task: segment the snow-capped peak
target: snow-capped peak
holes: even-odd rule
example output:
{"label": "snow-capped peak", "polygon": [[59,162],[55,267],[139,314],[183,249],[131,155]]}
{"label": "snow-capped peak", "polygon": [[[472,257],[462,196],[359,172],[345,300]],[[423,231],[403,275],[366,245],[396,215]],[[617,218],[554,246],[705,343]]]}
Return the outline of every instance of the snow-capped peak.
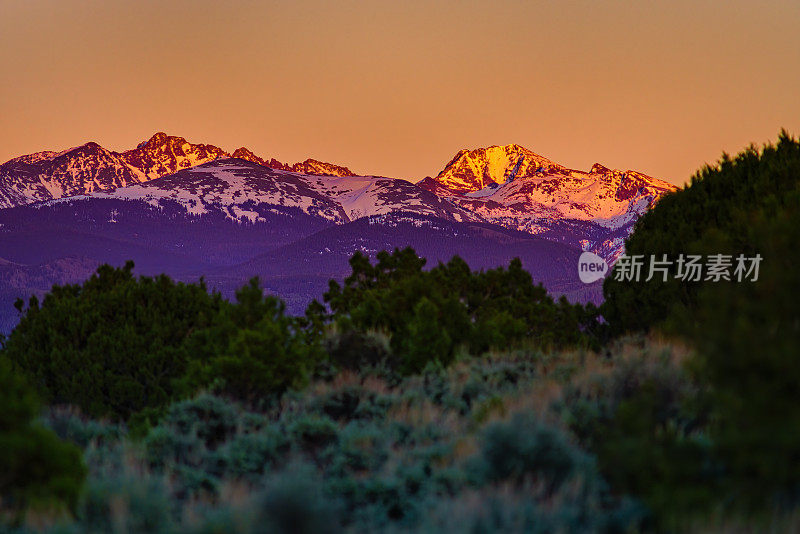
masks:
{"label": "snow-capped peak", "polygon": [[430,190],[444,189],[454,194],[463,194],[478,191],[493,184],[503,184],[519,178],[531,176],[544,172],[563,169],[565,168],[517,144],[511,144],[500,146],[494,145],[489,147],[470,150],[462,149],[455,156],[435,178],[423,180],[420,185]]}
{"label": "snow-capped peak", "polygon": [[487,221],[511,228],[537,234],[553,231],[554,226],[570,221],[579,221],[600,229],[599,234],[616,235],[614,242],[598,241],[593,250],[614,258],[621,252],[624,238],[632,229],[634,221],[665,194],[676,189],[673,185],[638,172],[614,170],[596,162],[588,172],[569,169],[518,145],[513,144],[460,151],[435,178],[426,178],[418,183],[421,187],[442,196]]}
{"label": "snow-capped peak", "polygon": [[156,178],[174,173],[180,170],[223,158],[229,158],[230,154],[218,147],[212,145],[188,143],[184,137],[170,136],[163,132],[157,132],[146,142],[137,146],[137,148],[124,152],[120,155],[127,164],[143,173],[142,181]]}

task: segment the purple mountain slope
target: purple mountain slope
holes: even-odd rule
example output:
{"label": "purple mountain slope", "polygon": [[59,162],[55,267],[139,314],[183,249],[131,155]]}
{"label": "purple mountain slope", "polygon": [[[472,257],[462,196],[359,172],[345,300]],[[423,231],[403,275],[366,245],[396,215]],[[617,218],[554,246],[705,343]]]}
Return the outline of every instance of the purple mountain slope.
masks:
{"label": "purple mountain slope", "polygon": [[[555,292],[568,293],[580,287],[575,268],[580,250],[491,224],[449,220],[413,213],[398,212],[364,218],[338,225],[320,217],[311,217],[299,211],[268,214],[266,219],[250,223],[232,221],[219,214],[192,215],[177,204],[153,206],[144,201],[97,198],[77,198],[0,211],[0,246],[9,261],[22,268],[63,261],[68,257],[83,257],[85,262],[54,279],[52,283],[83,279],[88,273],[85,266],[108,262],[119,265],[132,258],[139,274],[166,273],[180,280],[194,281],[204,276],[209,285],[229,297],[252,276],[260,276],[267,289],[285,299],[291,312],[300,314],[311,299],[320,298],[331,278],[342,279],[349,271],[348,259],[356,249],[373,256],[377,251],[412,246],[433,265],[459,254],[475,269],[507,265],[512,258],[519,257],[536,280]],[[42,292],[42,284],[4,284],[0,293],[0,323],[11,324],[16,313],[12,306],[14,298]]]}
{"label": "purple mountain slope", "polygon": [[65,284],[81,282],[89,277],[97,269],[99,262],[85,258],[67,257],[48,262],[32,265],[26,265],[13,262],[0,258],[0,333],[5,333],[10,331],[18,321],[18,314],[13,305],[17,298],[22,298],[25,302],[34,295],[40,298],[55,284]]}
{"label": "purple mountain slope", "polygon": [[210,284],[229,294],[244,280],[258,275],[267,289],[282,296],[292,312],[301,312],[312,298],[318,298],[327,288],[329,279],[341,279],[351,272],[348,261],[354,251],[360,251],[374,258],[378,251],[410,246],[427,259],[429,268],[458,255],[474,269],[485,269],[505,266],[517,256],[535,280],[557,294],[574,294],[582,301],[599,302],[597,293],[584,291],[576,270],[579,249],[545,240],[525,233],[483,223],[451,221],[409,213],[398,212],[386,215],[363,218],[344,225],[332,226],[290,244],[267,252],[239,265],[218,269],[206,277]]}
{"label": "purple mountain slope", "polygon": [[331,278],[340,279],[349,273],[348,259],[357,249],[373,256],[377,251],[412,246],[433,265],[459,255],[475,269],[498,268],[518,256],[536,281],[542,282],[553,295],[567,295],[572,301],[601,301],[601,282],[585,286],[577,279],[577,258],[582,250],[591,250],[612,261],[618,257],[637,217],[675,187],[634,171],[614,171],[596,163],[589,172],[571,170],[517,145],[460,151],[437,176],[418,183],[376,176],[356,176],[346,167],[313,160],[291,165],[257,156],[243,146],[232,154],[212,145],[192,144],[181,138],[159,133],[130,151],[112,152],[92,142],[63,152],[48,151],[15,158],[0,167],[0,329],[15,322],[14,298],[43,293],[51,284],[83,280],[99,263],[121,264],[134,259],[138,274],[164,273],[189,282],[205,277],[210,286],[229,296],[252,276],[260,276],[268,289],[285,299],[291,312],[300,313],[311,299],[320,297]]}

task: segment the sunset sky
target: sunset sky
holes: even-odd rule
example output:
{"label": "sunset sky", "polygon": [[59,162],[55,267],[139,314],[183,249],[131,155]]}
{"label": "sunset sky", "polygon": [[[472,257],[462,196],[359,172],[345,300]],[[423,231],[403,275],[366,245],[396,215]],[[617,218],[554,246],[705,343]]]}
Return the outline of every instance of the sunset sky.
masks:
{"label": "sunset sky", "polygon": [[749,144],[775,140],[781,127],[800,134],[800,5],[799,1],[541,2],[412,1],[336,2],[302,0],[281,2],[165,1],[74,1],[0,0],[0,161],[44,149],[62,149],[92,140],[117,151],[130,148],[159,130],[232,150],[244,144],[259,155],[291,162],[313,157],[349,166],[354,171],[416,180],[437,173],[458,149],[514,142],[572,168],[587,169],[597,161],[614,168],[632,168],[681,185],[704,163]]}

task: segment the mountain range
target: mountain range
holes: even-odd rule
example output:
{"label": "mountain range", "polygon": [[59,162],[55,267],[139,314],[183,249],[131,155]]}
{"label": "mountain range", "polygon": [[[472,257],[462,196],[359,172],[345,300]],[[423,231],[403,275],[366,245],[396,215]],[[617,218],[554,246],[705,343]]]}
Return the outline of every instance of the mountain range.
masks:
{"label": "mountain range", "polygon": [[291,165],[285,164],[273,159],[267,161],[260,158],[247,148],[241,147],[230,153],[214,145],[188,143],[186,139],[158,132],[135,148],[122,152],[111,151],[94,142],[89,142],[73,148],[61,151],[43,151],[11,159],[0,166],[0,209],[64,197],[101,191],[109,191],[163,177],[185,169],[220,159],[241,158],[267,167],[307,174],[321,174],[343,176],[355,175],[345,167],[310,159]]}
{"label": "mountain range", "polygon": [[183,281],[205,277],[209,285],[229,295],[250,276],[260,275],[267,288],[284,297],[291,311],[299,312],[325,289],[328,279],[344,276],[348,270],[347,259],[355,249],[370,253],[399,246],[413,246],[430,261],[445,261],[457,253],[475,268],[491,268],[519,256],[528,270],[552,292],[582,301],[600,299],[599,284],[584,286],[578,281],[576,265],[581,250],[592,250],[612,262],[619,256],[637,218],[675,186],[637,172],[612,170],[596,163],[588,172],[569,169],[516,144],[460,151],[437,175],[418,182],[352,173],[347,167],[312,159],[289,165],[272,158],[261,158],[245,147],[229,152],[213,145],[197,144],[159,132],[133,149],[117,153],[92,142],[61,152],[45,151],[14,158],[0,166],[0,332],[17,320],[9,310],[13,298],[46,291],[51,284],[83,280],[101,262],[121,263],[133,258],[142,274],[166,272]]}

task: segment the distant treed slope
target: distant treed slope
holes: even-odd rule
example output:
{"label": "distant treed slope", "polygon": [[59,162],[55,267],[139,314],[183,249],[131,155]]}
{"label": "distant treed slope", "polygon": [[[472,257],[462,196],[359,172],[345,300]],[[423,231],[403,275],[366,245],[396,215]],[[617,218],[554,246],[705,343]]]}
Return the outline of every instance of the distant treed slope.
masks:
{"label": "distant treed slope", "polygon": [[11,305],[20,297],[24,301],[32,295],[41,297],[55,284],[63,285],[80,282],[86,279],[97,269],[99,262],[85,258],[69,257],[32,265],[25,265],[13,262],[0,258],[0,333],[9,332],[17,322],[18,315]]}
{"label": "distant treed slope", "polygon": [[240,281],[258,275],[269,290],[281,296],[292,311],[302,311],[311,298],[319,298],[331,279],[342,279],[349,271],[348,261],[355,250],[373,257],[382,250],[411,247],[428,260],[428,266],[433,268],[439,261],[447,262],[456,254],[476,269],[494,268],[506,264],[514,258],[520,258],[525,269],[555,295],[568,294],[572,301],[600,303],[600,288],[598,284],[587,286],[578,279],[576,266],[580,251],[575,248],[486,223],[460,222],[399,211],[394,213],[363,218],[344,225],[334,225],[282,247],[273,249],[239,265],[219,269],[207,277],[209,284],[229,294]]}
{"label": "distant treed slope", "polygon": [[[80,264],[63,264],[64,276],[54,272],[53,282],[47,282],[47,270],[35,279],[26,274],[40,266],[71,257],[88,258],[94,264],[108,262],[117,266],[132,258],[139,274],[167,273],[180,280],[193,281],[204,275],[210,284],[229,296],[252,276],[260,275],[266,287],[286,301],[292,313],[302,313],[311,298],[320,298],[330,279],[346,275],[348,259],[356,249],[374,255],[377,251],[410,245],[430,260],[431,267],[437,260],[448,261],[455,253],[477,268],[494,268],[520,256],[526,269],[556,295],[568,293],[580,301],[590,300],[599,303],[596,290],[577,294],[577,290],[590,289],[579,282],[575,268],[579,250],[523,233],[484,223],[460,222],[423,214],[396,211],[340,224],[305,212],[300,207],[263,204],[248,207],[259,216],[251,221],[233,219],[224,204],[203,203],[204,214],[191,214],[175,198],[123,199],[104,194],[63,199],[0,211],[0,249],[7,260],[16,264],[0,272],[0,321],[8,330],[16,321],[14,299],[40,293],[58,280],[80,281],[91,271]],[[196,172],[191,170],[151,182],[153,184]],[[208,187],[208,177],[201,177],[200,186]]]}

